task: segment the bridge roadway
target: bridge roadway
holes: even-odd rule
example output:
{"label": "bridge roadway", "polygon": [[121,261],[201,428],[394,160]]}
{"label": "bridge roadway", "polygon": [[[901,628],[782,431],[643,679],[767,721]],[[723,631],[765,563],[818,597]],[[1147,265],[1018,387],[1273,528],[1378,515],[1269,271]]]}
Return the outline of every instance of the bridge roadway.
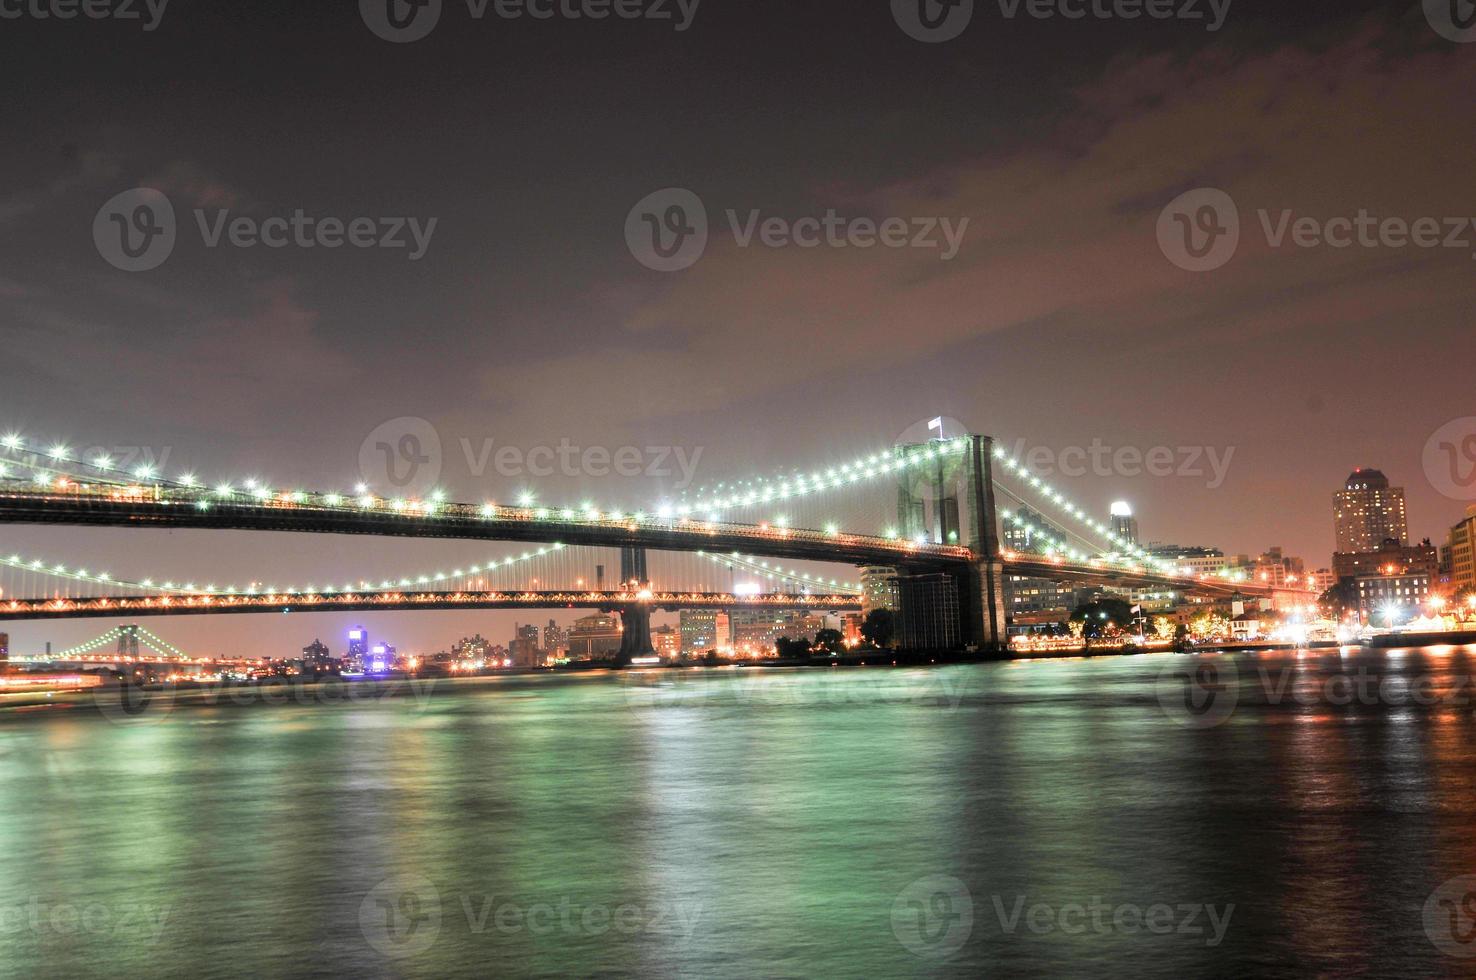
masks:
{"label": "bridge roadway", "polygon": [[[908,571],[960,572],[978,560],[971,548],[846,533],[638,514],[582,513],[554,508],[387,501],[315,492],[284,491],[247,499],[242,490],[225,497],[213,490],[70,483],[48,489],[14,480],[0,482],[0,524],[82,525],[171,529],[212,529],[508,541],[612,548],[633,547],[664,551],[739,551],[768,557],[863,565],[898,566]],[[1034,555],[1006,554],[1002,560],[1003,574],[1120,587],[1214,595],[1270,596],[1286,593],[1316,599],[1315,593],[1223,578],[1182,577],[1124,564],[1096,561],[1080,564]]]}
{"label": "bridge roadway", "polygon": [[862,609],[861,597],[850,595],[735,594],[729,593],[643,592],[441,592],[329,593],[267,595],[169,595],[140,597],[16,600],[0,602],[0,621],[265,613],[479,609],[559,609],[586,608],[615,612],[639,607],[651,611],[678,611],[684,609],[744,609],[811,610],[819,612],[853,612]]}

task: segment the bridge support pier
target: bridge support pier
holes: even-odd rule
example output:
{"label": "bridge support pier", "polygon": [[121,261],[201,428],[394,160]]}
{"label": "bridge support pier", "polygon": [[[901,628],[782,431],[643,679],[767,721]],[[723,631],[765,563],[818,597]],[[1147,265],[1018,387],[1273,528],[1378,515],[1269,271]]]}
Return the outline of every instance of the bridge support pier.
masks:
{"label": "bridge support pier", "polygon": [[[623,627],[618,662],[618,666],[628,666],[633,658],[650,656],[655,654],[651,636],[650,611],[646,606],[630,605],[620,611]],[[646,549],[638,547],[622,547],[621,552],[621,589],[639,588],[644,589],[650,587]]]}
{"label": "bridge support pier", "polygon": [[633,658],[655,655],[651,636],[650,611],[647,607],[633,605],[622,608],[619,613],[623,626],[618,662],[619,666],[628,666]]}

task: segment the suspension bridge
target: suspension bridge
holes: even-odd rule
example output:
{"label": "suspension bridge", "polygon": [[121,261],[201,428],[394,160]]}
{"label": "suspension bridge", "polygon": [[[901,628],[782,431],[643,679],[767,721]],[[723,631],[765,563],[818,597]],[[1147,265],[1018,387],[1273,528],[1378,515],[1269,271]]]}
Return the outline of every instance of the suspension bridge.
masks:
{"label": "suspension bridge", "polygon": [[[176,577],[120,577],[46,557],[0,554],[0,577],[7,585],[0,620],[300,611],[587,608],[618,612],[625,622],[623,657],[649,653],[651,611],[740,607],[852,611],[875,604],[862,579],[887,582],[905,635],[920,645],[990,649],[1006,643],[1005,582],[1009,577],[1190,595],[1313,598],[1312,592],[1249,581],[1244,573],[1192,571],[1157,557],[1115,533],[987,436],[971,435],[887,447],[839,464],[727,482],[640,507],[545,503],[529,490],[512,502],[452,502],[439,490],[416,499],[378,493],[361,483],[351,490],[282,489],[258,478],[208,483],[187,472],[171,478],[146,466],[127,472],[104,457],[84,459],[60,442],[43,449],[17,434],[0,438],[0,523],[412,537],[526,544],[530,549],[447,570],[392,573],[369,579],[288,585],[267,576],[225,585]],[[1029,554],[999,547],[1004,525],[1030,532]],[[792,561],[851,567],[830,576],[785,564]]]}

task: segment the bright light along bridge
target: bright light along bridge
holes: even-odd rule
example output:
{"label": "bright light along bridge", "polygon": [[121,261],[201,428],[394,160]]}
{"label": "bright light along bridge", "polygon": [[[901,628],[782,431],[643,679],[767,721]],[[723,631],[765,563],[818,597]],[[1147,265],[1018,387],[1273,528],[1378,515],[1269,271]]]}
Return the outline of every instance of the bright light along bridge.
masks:
{"label": "bright light along bridge", "polygon": [[74,619],[131,616],[163,616],[260,613],[477,609],[593,609],[617,612],[639,607],[648,611],[679,611],[685,609],[734,609],[811,610],[826,612],[859,611],[863,605],[859,595],[686,593],[641,591],[631,592],[440,592],[330,593],[266,595],[165,595],[144,597],[20,600],[0,602],[0,620]]}
{"label": "bright light along bridge", "polygon": [[[420,588],[426,581],[385,581],[379,586],[298,590],[168,587],[125,597],[15,599],[0,617],[54,618],[120,614],[178,615],[294,609],[598,607],[622,611],[628,654],[647,652],[650,609],[772,603],[777,607],[859,608],[853,589],[806,587],[797,595],[742,596],[676,585],[670,576],[654,588],[646,553],[748,553],[756,561],[774,558],[896,570],[901,618],[921,644],[998,648],[1006,642],[1005,579],[1011,575],[1134,589],[1217,595],[1271,596],[1273,589],[1232,574],[1190,574],[1116,536],[984,436],[975,435],[893,447],[825,471],[724,483],[691,499],[639,508],[543,505],[526,492],[515,506],[448,502],[440,492],[419,500],[380,496],[361,486],[352,493],[272,489],[256,480],[207,486],[190,474],[169,480],[146,469],[124,474],[105,460],[79,461],[63,446],[28,452],[19,436],[0,439],[0,449],[20,467],[0,466],[0,523],[340,534],[542,543],[557,548],[618,550],[621,591],[574,589]],[[1000,549],[1001,518],[1031,530],[1039,553],[1012,553]],[[868,485],[883,490],[881,507],[857,518],[858,492]],[[845,523],[814,511],[816,505],[852,511]],[[1022,503],[1014,513],[996,507],[997,492]],[[864,533],[846,529],[878,518],[888,526]]]}

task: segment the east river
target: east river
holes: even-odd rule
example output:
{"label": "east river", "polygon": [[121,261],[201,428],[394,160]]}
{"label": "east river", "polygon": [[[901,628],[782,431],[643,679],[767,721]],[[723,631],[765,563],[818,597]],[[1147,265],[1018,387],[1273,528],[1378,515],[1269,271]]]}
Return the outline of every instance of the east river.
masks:
{"label": "east river", "polygon": [[928,669],[715,670],[449,681],[347,699],[342,690],[251,705],[160,700],[130,714],[82,704],[0,713],[0,977],[262,976],[1139,977],[1352,975],[1418,977],[1476,972],[1476,821],[1476,647],[1029,661]]}

